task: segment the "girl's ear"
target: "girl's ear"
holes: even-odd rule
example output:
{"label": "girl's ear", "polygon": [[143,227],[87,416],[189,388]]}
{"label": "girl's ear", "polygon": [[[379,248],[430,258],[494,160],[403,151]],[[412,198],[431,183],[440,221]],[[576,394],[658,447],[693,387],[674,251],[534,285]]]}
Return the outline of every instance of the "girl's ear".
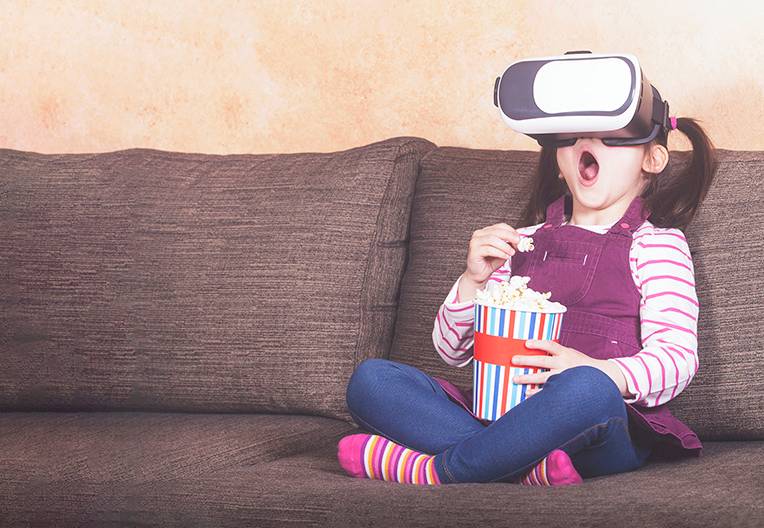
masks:
{"label": "girl's ear", "polygon": [[648,148],[643,160],[642,169],[645,172],[655,174],[662,172],[668,163],[669,155],[668,150],[663,146],[659,144],[653,144]]}

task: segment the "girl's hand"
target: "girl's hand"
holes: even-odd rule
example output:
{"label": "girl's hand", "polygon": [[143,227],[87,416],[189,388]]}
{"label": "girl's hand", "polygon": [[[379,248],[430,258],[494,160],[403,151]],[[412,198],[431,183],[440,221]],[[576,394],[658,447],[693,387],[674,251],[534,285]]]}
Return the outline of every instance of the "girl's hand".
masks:
{"label": "girl's hand", "polygon": [[506,223],[498,223],[473,232],[469,245],[467,260],[467,269],[464,275],[476,284],[482,284],[508,259],[516,253],[520,237],[519,233]]}
{"label": "girl's hand", "polygon": [[[555,341],[547,340],[528,340],[525,345],[529,348],[543,350],[552,355],[546,356],[528,356],[516,355],[512,361],[513,365],[531,367],[537,367],[550,369],[550,371],[514,376],[512,382],[520,384],[543,384],[551,376],[569,368],[582,365],[587,365],[599,368],[600,361],[590,357],[575,349],[561,345]],[[531,396],[538,392],[541,388],[526,390],[526,396]]]}

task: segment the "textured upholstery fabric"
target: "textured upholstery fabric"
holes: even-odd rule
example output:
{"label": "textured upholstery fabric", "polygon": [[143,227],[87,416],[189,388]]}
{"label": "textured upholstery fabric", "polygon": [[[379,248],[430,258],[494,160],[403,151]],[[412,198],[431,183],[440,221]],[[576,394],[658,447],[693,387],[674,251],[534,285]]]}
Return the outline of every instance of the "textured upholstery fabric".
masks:
{"label": "textured upholstery fabric", "polygon": [[201,478],[227,468],[248,466],[265,463],[330,444],[337,435],[351,430],[352,426],[341,420],[313,416],[254,413],[168,413],[146,412],[44,412],[0,412],[0,466],[3,480],[22,481],[32,478],[38,481],[69,480],[79,482],[107,483],[117,481],[143,482]]}
{"label": "textured upholstery fabric", "polygon": [[[336,461],[337,441],[357,431],[346,412],[345,387],[354,366],[367,357],[391,357],[471,387],[470,369],[455,369],[440,361],[431,340],[435,312],[464,266],[470,232],[501,220],[516,226],[537,153],[436,147],[424,139],[403,137],[335,153],[218,156],[133,149],[111,153],[46,155],[0,148],[0,526],[220,526],[516,526],[759,527],[764,516],[764,441],[720,442],[713,439],[758,439],[763,435],[762,334],[756,315],[762,308],[762,153],[721,151],[720,174],[700,214],[687,233],[695,265],[700,303],[700,371],[690,387],[672,403],[672,410],[696,429],[704,442],[703,456],[672,462],[657,460],[634,472],[589,479],[574,488],[534,488],[504,483],[415,486],[348,477]],[[672,164],[687,161],[683,153],[672,153]]]}
{"label": "textured upholstery fabric", "polygon": [[[718,150],[720,165],[714,183],[698,214],[686,231],[695,269],[696,287],[700,304],[699,331],[699,371],[688,388],[670,403],[671,410],[705,439],[733,439],[764,438],[764,349],[764,339],[759,316],[764,310],[764,189],[764,158],[761,153],[722,150]],[[517,227],[530,190],[538,153],[530,151],[504,151],[441,147],[427,155],[422,161],[412,216],[410,256],[403,282],[395,335],[389,358],[416,366],[432,375],[444,377],[466,391],[472,391],[472,362],[462,368],[451,367],[442,361],[432,344],[432,332],[437,310],[454,282],[465,269],[469,240],[474,230],[500,222]],[[689,159],[689,151],[671,152],[669,171],[680,169]]]}
{"label": "textured upholstery fabric", "polygon": [[48,155],[4,149],[0,151],[0,322],[4,365],[0,372],[0,410],[169,410],[306,413],[348,419],[344,388],[355,365],[365,358],[386,355],[392,337],[399,285],[406,256],[409,216],[420,157],[435,145],[423,139],[401,137],[339,152],[255,155],[210,155],[134,149],[109,153]]}
{"label": "textured upholstery fabric", "polygon": [[[626,525],[662,528],[669,526],[715,526],[756,527],[764,514],[761,498],[764,481],[761,472],[750,470],[764,465],[764,442],[707,442],[703,457],[675,462],[654,462],[633,472],[585,480],[583,485],[564,488],[535,488],[506,483],[444,485],[436,488],[350,478],[336,462],[336,441],[355,430],[346,422],[318,417],[265,415],[187,415],[140,413],[0,413],[0,466],[5,474],[0,480],[0,495],[4,500],[0,521],[1,526],[98,526],[111,525],[187,526],[327,527],[360,526],[518,526],[581,526],[606,527]],[[269,445],[278,452],[278,458],[264,456]],[[296,452],[295,447],[308,444],[311,434],[314,446]],[[278,430],[283,431],[283,444],[276,446]]]}

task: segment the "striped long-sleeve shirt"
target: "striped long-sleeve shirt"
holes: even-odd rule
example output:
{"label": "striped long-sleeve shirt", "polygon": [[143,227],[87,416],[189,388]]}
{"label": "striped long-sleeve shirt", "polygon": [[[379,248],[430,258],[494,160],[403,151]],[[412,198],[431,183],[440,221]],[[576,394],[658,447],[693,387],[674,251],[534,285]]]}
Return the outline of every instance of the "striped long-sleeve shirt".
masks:
{"label": "striped long-sleeve shirt", "polygon": [[[641,295],[640,309],[641,349],[635,356],[607,359],[616,363],[624,374],[629,392],[635,396],[624,401],[651,407],[666,403],[680,393],[688,385],[698,369],[697,340],[697,321],[699,308],[694,279],[694,267],[687,242],[681,230],[674,228],[659,228],[646,220],[634,233],[629,255],[631,275]],[[459,277],[452,287],[436,315],[432,336],[436,351],[446,363],[459,367],[467,365],[472,358],[474,311],[473,301],[458,299]],[[511,275],[511,257],[489,277],[488,281],[504,281]],[[580,226],[601,234],[605,234],[612,225]],[[533,226],[518,228],[519,233],[530,236],[544,223]]]}

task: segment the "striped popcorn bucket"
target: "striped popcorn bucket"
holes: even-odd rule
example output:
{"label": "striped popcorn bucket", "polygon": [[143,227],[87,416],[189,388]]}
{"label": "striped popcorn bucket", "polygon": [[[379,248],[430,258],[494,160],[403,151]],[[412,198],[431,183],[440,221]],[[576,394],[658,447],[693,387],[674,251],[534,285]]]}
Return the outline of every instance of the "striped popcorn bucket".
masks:
{"label": "striped popcorn bucket", "polygon": [[549,370],[533,367],[520,367],[512,365],[512,358],[516,355],[548,355],[544,351],[526,348],[525,341],[529,339],[558,341],[564,313],[566,309],[550,312],[522,311],[485,305],[475,302],[473,376],[473,413],[480,419],[495,421],[509,410],[526,399],[526,390],[537,387],[533,384],[514,384],[511,379],[516,375],[543,372]]}

